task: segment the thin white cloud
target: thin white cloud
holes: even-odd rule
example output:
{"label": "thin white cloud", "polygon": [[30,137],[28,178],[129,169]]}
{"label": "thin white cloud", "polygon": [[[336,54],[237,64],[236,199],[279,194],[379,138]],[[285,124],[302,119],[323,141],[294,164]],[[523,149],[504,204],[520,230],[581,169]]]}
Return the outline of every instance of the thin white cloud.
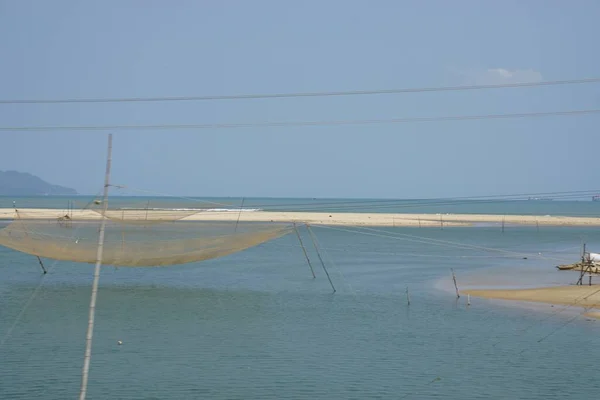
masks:
{"label": "thin white cloud", "polygon": [[486,70],[469,74],[468,80],[470,84],[483,85],[513,83],[524,83],[539,82],[543,80],[542,74],[538,71],[531,69],[519,69],[511,70],[503,68],[491,68]]}

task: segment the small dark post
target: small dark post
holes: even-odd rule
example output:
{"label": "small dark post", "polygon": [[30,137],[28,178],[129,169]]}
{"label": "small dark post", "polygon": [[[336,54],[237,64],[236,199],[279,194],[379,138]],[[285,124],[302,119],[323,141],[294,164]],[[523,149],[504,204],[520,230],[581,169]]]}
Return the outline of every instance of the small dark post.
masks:
{"label": "small dark post", "polygon": [[148,218],[148,213],[150,200],[148,200],[147,203],[146,207],[145,220],[149,219]]}

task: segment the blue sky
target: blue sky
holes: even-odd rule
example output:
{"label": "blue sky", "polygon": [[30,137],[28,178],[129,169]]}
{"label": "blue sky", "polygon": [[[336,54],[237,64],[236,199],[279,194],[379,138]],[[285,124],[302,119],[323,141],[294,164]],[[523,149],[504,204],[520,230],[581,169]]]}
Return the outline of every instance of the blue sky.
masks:
{"label": "blue sky", "polygon": [[[600,1],[560,1],[240,1],[0,1],[0,99],[173,96],[383,89],[599,77],[597,39],[600,35]],[[545,118],[348,126],[142,131],[114,131],[114,182],[142,189],[178,195],[225,196],[419,198],[599,189],[596,149],[600,147],[599,115]],[[600,83],[574,86],[347,97],[171,103],[0,105],[0,126],[182,124],[297,121],[489,114],[600,108]],[[95,193],[102,187],[107,132],[2,132],[0,170],[11,169],[33,173],[50,182],[70,186],[82,193]]]}

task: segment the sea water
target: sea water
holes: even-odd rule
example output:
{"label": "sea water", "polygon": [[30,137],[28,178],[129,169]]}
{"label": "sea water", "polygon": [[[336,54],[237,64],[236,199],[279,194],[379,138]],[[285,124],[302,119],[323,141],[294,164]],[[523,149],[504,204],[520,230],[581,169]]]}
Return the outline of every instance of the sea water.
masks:
{"label": "sea water", "polygon": [[[542,215],[580,216],[587,217],[600,216],[600,201],[592,201],[588,198],[573,194],[554,201],[544,200],[533,200],[498,198],[471,200],[457,198],[445,199],[413,199],[409,200],[383,199],[287,198],[235,198],[160,196],[149,197],[113,195],[109,200],[110,208],[129,209],[168,209],[210,211],[260,211],[354,212],[393,213],[432,213],[449,214]],[[66,196],[38,196],[22,197],[0,196],[0,208],[42,208],[66,210],[70,207],[77,209],[88,207],[96,200],[101,199],[101,193],[94,195]]]}
{"label": "sea water", "polygon": [[[592,249],[600,246],[600,233],[597,228],[537,227],[487,227],[469,228],[388,228],[314,227],[322,257],[336,291],[332,289],[306,230],[300,229],[316,276],[315,280],[296,237],[291,234],[240,253],[200,263],[158,268],[102,268],[98,298],[88,394],[88,399],[461,399],[595,399],[600,391],[600,383],[595,377],[600,321],[587,319],[577,307],[556,307],[472,298],[469,307],[464,295],[457,299],[451,273],[455,272],[459,289],[470,287],[526,287],[574,283],[576,272],[558,271],[554,266],[579,259],[583,241]],[[66,399],[78,396],[84,353],[93,265],[43,260],[50,273],[43,275],[35,257],[0,247],[0,399]],[[556,208],[552,214],[593,215],[594,202],[563,202],[546,202]],[[48,207],[65,199],[31,199],[31,206]],[[524,202],[520,213],[535,213],[530,202]],[[497,204],[497,214],[517,206]],[[244,204],[265,204],[264,199],[252,199]]]}

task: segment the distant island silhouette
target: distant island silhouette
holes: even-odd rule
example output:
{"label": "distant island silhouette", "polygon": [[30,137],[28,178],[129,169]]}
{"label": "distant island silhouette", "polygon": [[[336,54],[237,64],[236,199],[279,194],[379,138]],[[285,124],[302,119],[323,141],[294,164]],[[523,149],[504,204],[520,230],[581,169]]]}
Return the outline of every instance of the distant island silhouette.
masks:
{"label": "distant island silhouette", "polygon": [[75,189],[51,184],[34,175],[27,173],[15,171],[0,171],[0,195],[4,196],[8,195],[19,196],[52,195],[76,195],[77,193]]}

